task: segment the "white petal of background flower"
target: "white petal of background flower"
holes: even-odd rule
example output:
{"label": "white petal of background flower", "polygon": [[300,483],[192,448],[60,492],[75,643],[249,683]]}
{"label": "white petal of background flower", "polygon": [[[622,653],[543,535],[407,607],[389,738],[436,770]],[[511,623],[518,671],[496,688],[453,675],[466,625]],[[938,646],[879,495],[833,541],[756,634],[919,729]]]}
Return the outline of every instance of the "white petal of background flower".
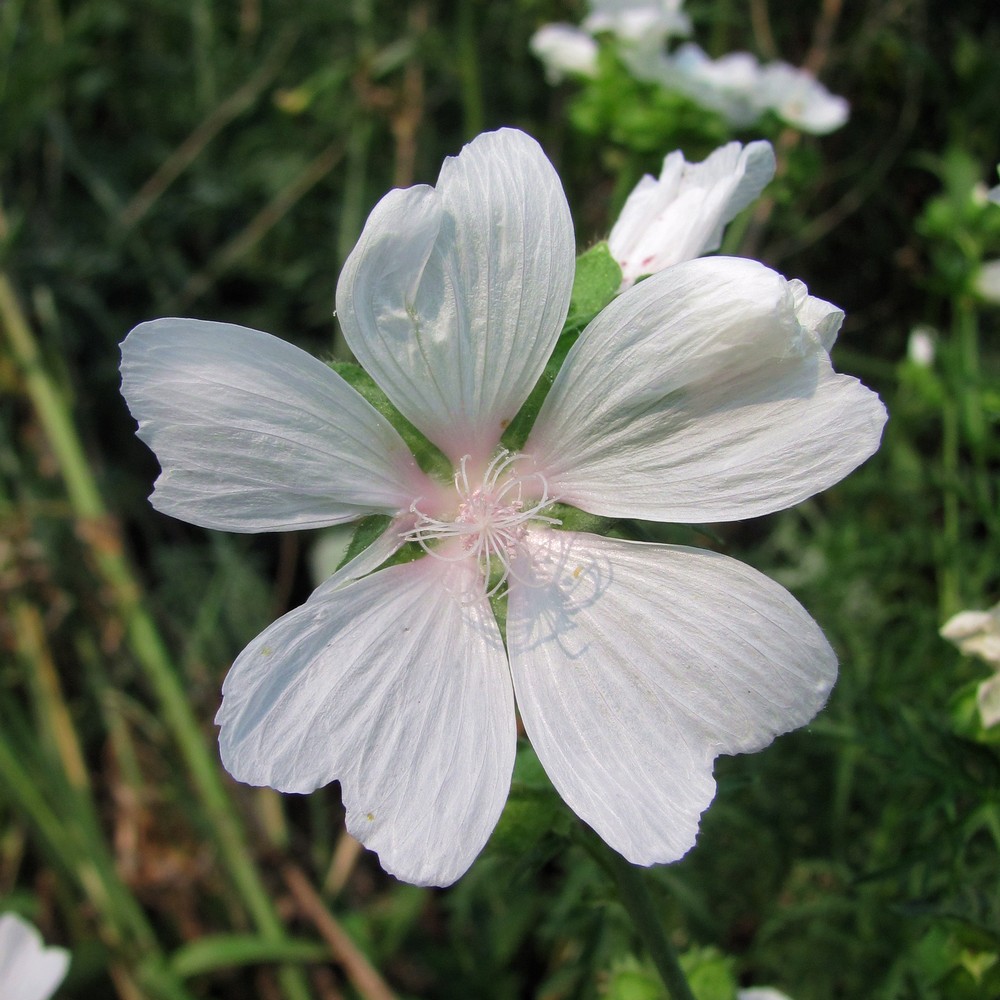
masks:
{"label": "white petal of background flower", "polygon": [[390,192],[374,209],[337,285],[337,312],[348,342],[355,355],[403,414],[457,464],[464,454],[486,458],[541,374],[566,317],[575,268],[575,243],[568,206],[556,173],[535,140],[518,131],[504,130],[480,136],[442,166],[437,187]]}
{"label": "white petal of background flower", "polygon": [[799,323],[793,291],[781,276],[752,260],[714,257],[685,262],[655,275],[619,296],[587,327],[566,358],[524,448],[547,478],[550,494],[594,514],[694,523],[745,518],[786,508],[836,483],[877,449],[886,415],[879,398],[853,378],[835,373],[816,332]]}
{"label": "white petal of background flower", "polygon": [[1000,669],[1000,603],[985,611],[966,610],[953,616],[939,629],[939,634],[944,638],[954,643],[964,655],[979,657],[996,669]]}
{"label": "white petal of background flower", "polygon": [[807,70],[797,68],[777,60],[762,67],[754,101],[761,110],[772,110],[785,122],[812,134],[825,135],[843,126],[848,119],[850,108],[848,101],[842,97],[832,94]]}
{"label": "white petal of background flower", "polygon": [[65,977],[70,961],[69,954],[65,949],[45,946],[39,933],[33,925],[15,914],[9,913],[0,916],[0,999],[5,1000],[48,1000]]}
{"label": "white petal of background flower", "polygon": [[598,73],[598,44],[588,33],[573,25],[561,23],[545,24],[535,32],[529,43],[531,51],[545,66],[547,79],[552,83],[558,83],[568,75],[592,77]]}
{"label": "white petal of background flower", "polygon": [[983,263],[975,278],[975,290],[986,300],[993,303],[1000,303],[1000,260],[990,260]]}
{"label": "white petal of background flower", "polygon": [[983,726],[987,728],[997,725],[1000,721],[1000,672],[980,683],[977,688],[977,704],[981,717]]}
{"label": "white petal of background flower", "polygon": [[732,126],[741,127],[749,125],[760,117],[761,111],[757,103],[757,97],[761,68],[756,57],[746,52],[732,52],[713,61],[696,43],[686,43],[680,47],[660,65],[659,81],[666,87],[680,91],[704,106],[723,115]]}
{"label": "white petal of background flower", "polygon": [[630,194],[609,236],[609,246],[623,273],[622,288],[630,286],[637,278],[719,249],[725,225],[759,196],[774,175],[775,159],[770,142],[758,141],[745,146],[734,141],[716,150],[702,163],[687,163],[679,150],[665,157],[659,180],[647,174]]}
{"label": "white petal of background flower", "polygon": [[228,324],[186,319],[162,319],[138,325],[122,343],[122,391],[139,425],[138,435],[155,453],[163,469],[150,502],[162,512],[205,527],[241,532],[319,527],[349,521],[370,512],[393,513],[408,506],[427,481],[400,436],[382,416],[326,365],[294,346],[266,333]]}
{"label": "white petal of background flower", "polygon": [[448,885],[463,873],[482,849],[500,814],[508,792],[516,742],[511,682],[499,629],[486,599],[468,602],[473,562],[449,563],[430,557],[379,571],[286,614],[257,637],[237,659],[223,686],[223,702],[217,717],[223,763],[238,781],[304,793],[339,778],[350,833],[378,854],[385,870],[414,884]]}
{"label": "white petal of background flower", "polygon": [[714,797],[713,762],[716,755],[759,750],[779,734],[808,722],[824,704],[836,676],[836,658],[818,626],[786,590],[746,565],[716,553],[682,547],[620,541],[580,533],[530,532],[531,566],[519,563],[509,591],[507,637],[517,701],[528,736],[552,782],[573,810],[629,861],[645,865],[676,860],[694,844],[700,815]]}
{"label": "white petal of background flower", "polygon": [[660,46],[669,36],[689,34],[692,26],[689,16],[681,9],[683,0],[590,0],[591,13],[583,20],[583,28],[591,33],[612,32],[619,40],[651,46]]}

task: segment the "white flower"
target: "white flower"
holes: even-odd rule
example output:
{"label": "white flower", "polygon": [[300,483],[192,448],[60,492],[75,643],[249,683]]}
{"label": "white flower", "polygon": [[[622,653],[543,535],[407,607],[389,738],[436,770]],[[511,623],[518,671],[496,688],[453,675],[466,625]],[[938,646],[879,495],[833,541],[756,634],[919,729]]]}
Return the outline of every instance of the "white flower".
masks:
{"label": "white flower", "polygon": [[591,13],[583,20],[583,29],[592,34],[607,32],[614,34],[619,40],[644,46],[659,46],[669,37],[677,35],[688,35],[691,30],[691,21],[681,8],[684,0],[590,0]]}
{"label": "white flower", "polygon": [[[533,139],[509,130],[481,136],[443,165],[437,185],[392,191],[375,207],[337,285],[337,311],[350,348],[400,412],[448,457],[456,474],[445,484],[422,472],[390,424],[324,364],[267,334],[222,324],[173,319],[141,324],[123,342],[123,391],[163,469],[152,498],[158,509],[204,526],[246,531],[338,524],[374,512],[392,516],[386,534],[248,645],[226,678],[218,721],[223,762],[238,780],[303,793],[339,778],[349,829],[398,877],[420,884],[448,884],[462,874],[483,847],[505,804],[515,753],[515,698],[533,748],[565,801],[614,848],[637,865],[675,860],[689,850],[714,791],[712,764],[717,754],[755,751],[819,711],[835,679],[836,659],[818,626],[785,590],[753,569],[713,551],[619,540],[556,528],[553,500],[604,516],[687,522],[730,520],[785,508],[836,482],[876,449],[885,417],[880,401],[854,379],[834,373],[827,352],[841,314],[755,261],[707,257],[668,268],[615,299],[580,336],[564,363],[520,453],[499,450],[499,439],[544,370],[567,313],[576,260],[572,222],[557,176]],[[378,568],[408,541],[427,550],[419,559]],[[507,588],[506,645],[488,596]]]}
{"label": "white flower", "polygon": [[667,154],[658,180],[649,175],[644,176],[630,194],[609,236],[609,246],[623,273],[622,288],[630,286],[640,277],[719,249],[725,225],[756,198],[774,175],[775,159],[770,143],[758,141],[745,146],[734,141],[716,150],[702,163],[688,164],[680,150]]}
{"label": "white flower", "polygon": [[907,358],[915,365],[922,368],[929,368],[933,365],[935,358],[937,333],[933,328],[923,325],[918,325],[912,329],[908,339],[907,348]]}
{"label": "white flower", "polygon": [[951,618],[940,628],[940,635],[955,644],[964,655],[978,657],[998,672],[980,684],[977,690],[977,702],[985,728],[995,725],[1000,721],[1000,603],[987,611],[962,611]]}
{"label": "white flower", "polygon": [[743,127],[755,121],[766,111],[773,111],[779,118],[801,130],[815,134],[827,134],[842,126],[849,116],[849,103],[843,98],[832,94],[809,72],[779,61],[763,65],[749,52],[732,52],[713,61],[698,45],[689,42],[661,61],[655,75],[662,85],[680,91],[704,106],[720,113],[735,127]]}
{"label": "white flower", "polygon": [[752,54],[745,52],[732,52],[713,61],[696,43],[686,43],[678,48],[676,52],[662,60],[659,66],[657,80],[664,86],[685,94],[703,106],[722,114],[730,124],[736,127],[744,127],[756,121],[762,113],[757,101],[757,91],[760,81],[760,63]]}
{"label": "white flower", "polygon": [[1000,603],[987,611],[963,611],[951,617],[940,629],[940,635],[955,644],[964,655],[979,657],[992,666],[1000,670]]}
{"label": "white flower", "polygon": [[976,275],[975,282],[975,289],[984,300],[993,303],[1000,303],[1000,258],[983,262]]}
{"label": "white flower", "polygon": [[785,122],[801,130],[812,134],[825,135],[843,126],[848,121],[850,106],[845,98],[832,94],[808,71],[780,62],[773,62],[762,67],[755,95],[756,105],[763,110],[771,109]]}
{"label": "white flower", "polygon": [[534,34],[529,44],[532,52],[546,66],[546,74],[550,83],[558,83],[567,76],[577,75],[587,77],[595,76],[598,68],[598,44],[587,32],[568,24],[556,23],[544,25]]}
{"label": "white flower", "polygon": [[7,913],[0,916],[0,996],[5,1000],[48,1000],[64,978],[69,964],[69,954],[65,949],[54,947],[46,948],[38,931],[33,925],[13,913]]}
{"label": "white flower", "polygon": [[755,987],[737,991],[736,1000],[791,1000],[787,995],[771,987]]}

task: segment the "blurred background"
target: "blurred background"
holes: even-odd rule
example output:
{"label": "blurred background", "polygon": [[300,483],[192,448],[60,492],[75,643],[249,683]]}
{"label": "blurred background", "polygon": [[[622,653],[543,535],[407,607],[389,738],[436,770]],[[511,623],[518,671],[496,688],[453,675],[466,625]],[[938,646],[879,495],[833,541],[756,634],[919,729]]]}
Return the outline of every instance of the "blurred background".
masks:
{"label": "blurred background", "polygon": [[731,228],[724,250],[761,259],[847,311],[833,363],[879,391],[891,414],[882,451],[842,484],[790,511],[693,537],[743,559],[788,586],[820,622],[842,659],[832,703],[812,725],[752,757],[719,760],[719,794],[687,859],[645,875],[700,1000],[733,1000],[737,986],[773,984],[795,1000],[1000,997],[1000,734],[979,716],[975,693],[993,667],[962,655],[937,634],[951,614],[1000,602],[1000,311],[984,265],[1000,255],[1000,206],[988,201],[1000,153],[1000,13],[988,2],[928,0],[687,0],[695,38],[713,57],[740,50],[810,68],[852,107],[845,127],[812,136],[769,116],[746,128],[632,77],[609,57],[598,78],[551,83],[528,43],[543,23],[583,20],[583,0],[296,0],[1,0],[0,26],[0,910],[17,910],[74,955],[60,998],[578,998],[654,999],[665,995],[603,869],[585,852],[573,820],[524,750],[507,811],[487,850],[457,886],[441,892],[398,884],[344,834],[337,785],[303,798],[236,786],[218,765],[213,717],[231,660],[262,627],[309,595],[317,533],[242,537],[201,530],[157,514],[146,501],[158,469],[118,394],[118,343],[137,322],[172,314],[267,329],[325,358],[346,356],[332,316],[335,280],[373,205],[391,187],[434,181],[442,160],[482,130],[511,124],[535,135],[555,163],[574,211],[580,251],[606,236],[631,186],[676,147],[698,161],[726,139],[771,138],[779,154],[778,178]]}

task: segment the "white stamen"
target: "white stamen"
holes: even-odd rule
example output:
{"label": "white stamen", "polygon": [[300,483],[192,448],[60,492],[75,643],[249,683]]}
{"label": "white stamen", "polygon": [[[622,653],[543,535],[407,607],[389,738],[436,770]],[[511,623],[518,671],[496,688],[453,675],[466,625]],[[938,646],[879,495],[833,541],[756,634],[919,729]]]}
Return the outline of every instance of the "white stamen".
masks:
{"label": "white stamen", "polygon": [[[513,472],[512,467],[522,456],[500,449],[485,471],[480,485],[470,484],[467,466],[470,456],[463,457],[453,480],[460,502],[452,519],[435,518],[418,509],[422,499],[418,497],[409,510],[418,517],[415,526],[401,535],[407,541],[415,541],[430,555],[448,562],[474,558],[483,572],[484,584],[488,583],[495,569],[500,569],[500,578],[485,594],[489,597],[499,592],[511,574],[513,561],[531,522],[561,524],[560,520],[540,513],[556,500],[548,495],[547,483],[543,475],[536,472],[523,477]],[[439,550],[439,543],[456,538],[461,540],[463,551],[446,554]],[[529,493],[540,498],[525,510],[526,483],[533,486]]]}

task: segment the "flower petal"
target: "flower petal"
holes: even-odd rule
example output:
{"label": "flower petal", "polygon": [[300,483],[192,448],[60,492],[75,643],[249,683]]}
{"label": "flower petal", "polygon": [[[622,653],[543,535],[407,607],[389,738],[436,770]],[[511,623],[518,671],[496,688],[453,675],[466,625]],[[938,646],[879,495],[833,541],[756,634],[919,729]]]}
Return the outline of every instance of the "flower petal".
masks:
{"label": "flower petal", "polygon": [[797,68],[778,60],[762,67],[754,99],[760,110],[771,109],[785,122],[811,134],[825,135],[843,126],[849,118],[850,106],[847,100],[828,91],[809,70]]}
{"label": "flower petal", "polygon": [[504,130],[480,136],[442,166],[438,185],[391,192],[374,209],[337,285],[337,312],[350,348],[400,411],[457,464],[464,454],[487,457],[539,377],[559,335],[568,307],[575,266],[574,236],[568,207],[556,173],[535,141],[518,131]]}
{"label": "flower petal", "polygon": [[836,676],[836,658],[818,626],[788,592],[750,567],[717,553],[683,547],[627,542],[572,532],[546,531],[529,534],[530,559],[519,560],[509,590],[507,637],[517,702],[529,738],[554,785],[573,810],[633,864],[676,861],[694,844],[700,815],[714,797],[713,760],[717,755],[760,750],[777,735],[808,722],[824,704]]}
{"label": "flower petal", "polygon": [[775,159],[770,142],[758,141],[745,146],[735,141],[717,149],[702,163],[687,163],[679,150],[665,157],[659,180],[647,174],[630,194],[609,237],[609,245],[623,272],[622,288],[629,287],[641,276],[658,272],[677,263],[717,250],[721,243],[725,225],[757,198],[774,175]]}
{"label": "flower petal", "polygon": [[13,913],[7,913],[0,916],[0,996],[14,1000],[48,1000],[65,977],[70,961],[68,952],[63,948],[46,947],[37,929],[30,923]]}
{"label": "flower petal", "polygon": [[139,425],[138,435],[156,454],[163,469],[150,502],[162,512],[205,527],[241,532],[319,527],[348,521],[371,512],[392,513],[407,508],[428,482],[397,432],[369,403],[323,363],[294,346],[268,334],[230,324],[170,318],[138,325],[122,343],[122,391]]}
{"label": "flower petal", "polygon": [[831,315],[799,292],[799,303],[785,279],[754,261],[731,258],[703,258],[681,264],[655,275],[618,297],[587,328],[566,358],[523,450],[533,457],[553,496],[599,515],[695,523],[746,518],[786,508],[836,483],[877,449],[886,413],[878,397],[852,378],[834,373],[820,336],[830,336]]}
{"label": "flower petal", "polygon": [[598,65],[598,44],[588,33],[573,25],[562,23],[543,24],[533,35],[529,43],[530,50],[545,65],[547,80],[554,85],[567,76],[593,77],[597,75]]}
{"label": "flower petal", "polygon": [[417,520],[417,516],[411,512],[405,512],[392,520],[383,532],[353,558],[340,567],[313,591],[307,600],[311,602],[325,600],[328,595],[354,581],[372,573],[395,554],[405,543],[404,534],[413,528]]}
{"label": "flower petal", "polygon": [[418,884],[448,885],[465,871],[485,844],[502,810],[509,787],[516,742],[511,684],[501,637],[487,600],[467,600],[479,570],[473,565],[428,557],[377,572],[290,612],[266,629],[238,658],[223,685],[224,700],[217,716],[223,765],[239,780],[292,792],[306,792],[339,778],[350,833],[379,855],[383,867],[401,879]]}

